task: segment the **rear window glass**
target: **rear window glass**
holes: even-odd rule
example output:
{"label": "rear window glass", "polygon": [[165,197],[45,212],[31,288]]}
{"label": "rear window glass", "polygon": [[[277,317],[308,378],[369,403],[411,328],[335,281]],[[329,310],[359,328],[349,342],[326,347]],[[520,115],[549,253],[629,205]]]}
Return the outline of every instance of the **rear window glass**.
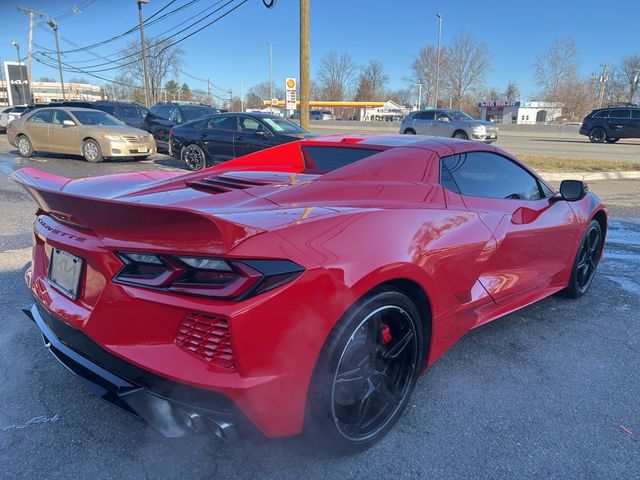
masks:
{"label": "rear window glass", "polygon": [[362,159],[379,153],[382,150],[344,147],[332,147],[311,146],[303,148],[307,167],[309,171],[326,173],[358,161]]}

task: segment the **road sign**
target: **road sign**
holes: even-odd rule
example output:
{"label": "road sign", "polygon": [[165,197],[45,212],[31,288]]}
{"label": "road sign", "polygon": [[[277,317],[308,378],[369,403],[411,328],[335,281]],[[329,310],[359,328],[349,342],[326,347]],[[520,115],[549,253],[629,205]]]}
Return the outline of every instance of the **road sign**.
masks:
{"label": "road sign", "polygon": [[296,88],[296,79],[291,77],[287,77],[285,81],[285,88],[287,91],[294,90],[295,92]]}

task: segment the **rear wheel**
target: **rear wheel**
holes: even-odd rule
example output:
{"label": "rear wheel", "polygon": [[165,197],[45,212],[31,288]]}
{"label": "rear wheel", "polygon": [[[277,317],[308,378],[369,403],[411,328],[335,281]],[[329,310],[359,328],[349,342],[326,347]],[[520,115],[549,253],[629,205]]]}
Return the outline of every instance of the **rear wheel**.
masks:
{"label": "rear wheel", "polygon": [[399,291],[385,289],[377,292],[358,303],[338,322],[330,334],[319,357],[309,395],[309,404],[304,431],[315,441],[330,449],[346,453],[360,451],[370,447],[384,437],[398,420],[406,407],[414,388],[422,354],[422,331],[418,311],[410,299]]}
{"label": "rear wheel", "polygon": [[597,266],[601,256],[604,240],[601,227],[598,221],[592,220],[589,225],[578,250],[574,263],[569,284],[563,293],[570,298],[577,298],[585,294],[588,290],[594,278]]}
{"label": "rear wheel", "polygon": [[454,133],[453,138],[465,140],[468,140],[468,135],[463,131],[459,130]]}
{"label": "rear wheel", "polygon": [[27,158],[31,157],[33,154],[33,149],[32,145],[30,141],[26,135],[20,135],[17,140],[17,146],[20,156]]}
{"label": "rear wheel", "polygon": [[614,138],[610,137],[606,139],[606,141],[607,143],[612,144],[617,142],[621,139],[619,138]]}
{"label": "rear wheel", "polygon": [[200,170],[206,168],[207,163],[206,160],[206,156],[203,150],[199,146],[195,144],[191,144],[183,148],[181,152],[181,156],[186,166],[190,170],[195,171]]}
{"label": "rear wheel", "polygon": [[415,130],[414,130],[410,128],[409,128],[404,131],[404,134],[410,134],[414,135],[416,134]]}
{"label": "rear wheel", "polygon": [[607,137],[606,134],[605,130],[601,127],[594,127],[589,133],[589,140],[593,143],[603,143]]}
{"label": "rear wheel", "polygon": [[83,155],[86,161],[92,163],[98,163],[103,161],[103,158],[99,144],[93,139],[88,139],[83,143],[82,150]]}

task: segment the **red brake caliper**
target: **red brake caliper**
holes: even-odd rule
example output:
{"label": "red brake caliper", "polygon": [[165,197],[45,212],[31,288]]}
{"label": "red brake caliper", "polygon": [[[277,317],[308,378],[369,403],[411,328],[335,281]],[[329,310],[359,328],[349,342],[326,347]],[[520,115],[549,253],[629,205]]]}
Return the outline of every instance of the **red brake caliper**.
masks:
{"label": "red brake caliper", "polygon": [[385,345],[390,344],[392,340],[392,336],[390,328],[387,324],[383,323],[381,324],[382,330],[381,334],[382,342]]}

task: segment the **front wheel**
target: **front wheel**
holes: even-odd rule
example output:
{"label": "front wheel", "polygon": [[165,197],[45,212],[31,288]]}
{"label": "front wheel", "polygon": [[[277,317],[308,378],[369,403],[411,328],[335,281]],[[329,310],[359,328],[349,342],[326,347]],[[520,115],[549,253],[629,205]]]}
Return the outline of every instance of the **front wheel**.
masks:
{"label": "front wheel", "polygon": [[83,155],[86,161],[92,163],[98,163],[103,161],[103,158],[99,144],[93,139],[88,139],[83,143],[82,150]]}
{"label": "front wheel", "polygon": [[453,138],[464,140],[468,140],[468,135],[463,131],[459,131],[461,130],[454,132]]}
{"label": "front wheel", "polygon": [[404,134],[409,134],[414,135],[416,134],[415,130],[409,128],[404,131]]}
{"label": "front wheel", "polygon": [[593,143],[603,143],[607,137],[605,130],[601,127],[594,127],[589,133],[589,140]]}
{"label": "front wheel", "polygon": [[33,149],[32,145],[30,141],[26,135],[21,135],[17,141],[17,145],[20,156],[27,158],[31,157],[33,154]]}
{"label": "front wheel", "polygon": [[594,278],[597,266],[601,257],[604,239],[600,223],[593,219],[588,226],[587,230],[582,240],[575,259],[568,287],[563,292],[568,298],[577,298],[585,294],[588,290]]}
{"label": "front wheel", "polygon": [[385,289],[377,292],[357,303],[336,325],[328,337],[319,357],[310,389],[305,431],[315,441],[330,449],[345,453],[357,452],[368,448],[383,438],[399,419],[406,407],[414,388],[422,357],[422,329],[418,311],[413,302],[406,296],[398,291]]}
{"label": "front wheel", "polygon": [[206,160],[206,156],[204,152],[199,146],[195,144],[191,144],[183,148],[181,153],[182,159],[188,169],[194,171],[205,169],[207,164]]}

